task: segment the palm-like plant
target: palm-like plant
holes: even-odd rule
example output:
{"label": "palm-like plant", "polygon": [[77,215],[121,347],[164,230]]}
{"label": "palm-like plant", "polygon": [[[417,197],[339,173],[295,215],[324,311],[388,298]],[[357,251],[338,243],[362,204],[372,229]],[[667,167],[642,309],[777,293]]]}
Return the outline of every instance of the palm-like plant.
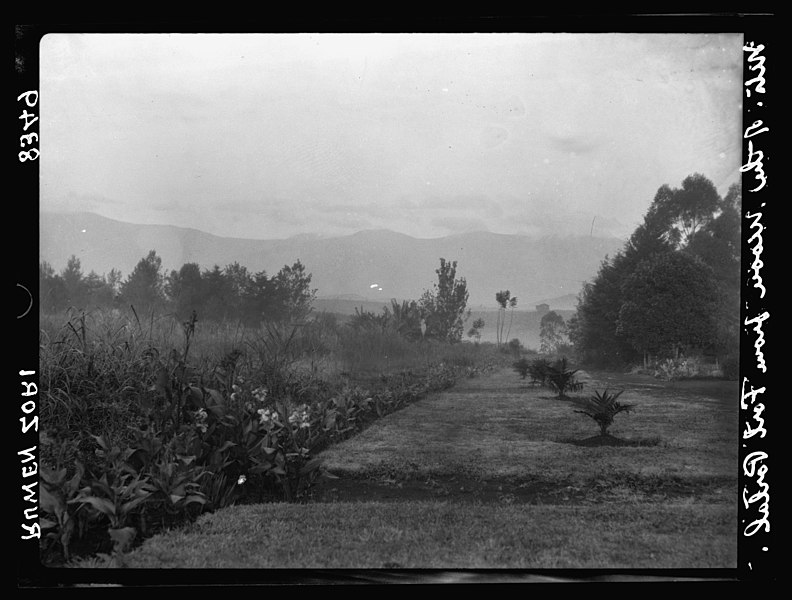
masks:
{"label": "palm-like plant", "polygon": [[572,370],[568,369],[567,359],[564,357],[547,367],[546,374],[546,384],[552,389],[557,392],[559,398],[565,398],[567,392],[580,390],[584,385],[576,380],[575,375],[578,370]]}
{"label": "palm-like plant", "polygon": [[577,400],[580,409],[573,412],[584,414],[588,416],[597,422],[600,428],[600,436],[607,436],[609,427],[611,426],[616,415],[622,412],[629,412],[635,405],[622,404],[617,401],[623,390],[613,394],[606,389],[604,392],[595,391],[593,396],[583,400]]}

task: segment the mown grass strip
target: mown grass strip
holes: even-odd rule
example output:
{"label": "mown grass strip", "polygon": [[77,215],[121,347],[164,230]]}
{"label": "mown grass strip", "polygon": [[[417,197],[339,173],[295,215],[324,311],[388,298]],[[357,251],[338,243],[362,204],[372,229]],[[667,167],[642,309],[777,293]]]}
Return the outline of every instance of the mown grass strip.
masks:
{"label": "mown grass strip", "polygon": [[489,504],[460,504],[448,502],[272,504],[233,507],[202,517],[191,527],[147,540],[142,547],[125,557],[126,566],[133,568],[353,568],[498,568],[521,569],[570,568],[734,568],[736,564],[736,510],[732,506],[676,504],[663,505],[615,504],[582,507],[536,506],[505,506]]}
{"label": "mown grass strip", "polygon": [[[484,377],[462,380],[452,390],[430,396],[377,422],[354,438],[328,448],[322,454],[325,466],[332,472],[344,476],[365,476],[386,472],[397,478],[420,477],[456,473],[483,478],[504,477],[584,480],[614,472],[631,472],[637,475],[670,478],[737,477],[737,403],[722,402],[716,405],[695,395],[683,402],[670,403],[663,391],[631,390],[623,395],[624,400],[637,405],[633,414],[618,416],[611,433],[635,445],[616,447],[586,447],[573,444],[574,440],[584,440],[598,433],[597,427],[590,419],[574,413],[572,403],[554,398],[546,389],[526,384],[505,369]],[[597,387],[597,382],[589,382],[588,391]]]}

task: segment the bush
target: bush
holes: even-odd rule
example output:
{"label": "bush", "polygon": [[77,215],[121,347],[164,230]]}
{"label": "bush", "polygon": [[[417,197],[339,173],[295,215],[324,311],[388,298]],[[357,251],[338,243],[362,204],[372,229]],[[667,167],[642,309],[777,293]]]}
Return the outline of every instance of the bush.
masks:
{"label": "bush", "polygon": [[508,342],[507,346],[510,352],[516,356],[519,356],[523,350],[524,350],[520,341],[516,337]]}
{"label": "bush", "polygon": [[652,373],[655,378],[670,380],[676,380],[709,377],[713,376],[719,371],[714,365],[705,363],[698,357],[694,356],[676,359],[667,359],[657,362]]}
{"label": "bush", "polygon": [[551,364],[547,359],[539,358],[532,361],[528,369],[528,373],[531,377],[533,383],[538,383],[542,385],[546,385],[550,371]]}
{"label": "bush", "polygon": [[531,363],[527,358],[522,358],[512,364],[513,369],[524,379],[528,376],[531,367]]}

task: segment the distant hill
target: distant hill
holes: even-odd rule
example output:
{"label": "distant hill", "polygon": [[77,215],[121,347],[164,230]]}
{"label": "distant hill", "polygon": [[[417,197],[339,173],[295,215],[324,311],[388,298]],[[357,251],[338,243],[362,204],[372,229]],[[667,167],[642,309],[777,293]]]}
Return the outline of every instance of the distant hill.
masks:
{"label": "distant hill", "polygon": [[271,275],[287,264],[300,260],[312,277],[312,283],[322,298],[388,303],[391,298],[416,299],[434,284],[440,257],[457,261],[457,276],[467,279],[471,309],[496,308],[494,298],[496,291],[508,289],[518,300],[518,308],[531,310],[546,298],[555,299],[576,297],[583,282],[594,278],[604,256],[620,250],[624,241],[615,238],[579,237],[537,237],[476,232],[433,239],[419,239],[387,230],[363,231],[348,236],[328,238],[301,236],[285,239],[255,240],[219,237],[192,229],[161,225],[139,225],[115,221],[91,213],[68,214],[40,213],[40,259],[49,262],[59,273],[72,253],[79,258],[84,274],[94,271],[101,275],[116,267],[126,277],[140,259],[153,249],[161,258],[167,272],[189,262],[197,263],[204,269],[238,262],[253,272],[265,271]]}

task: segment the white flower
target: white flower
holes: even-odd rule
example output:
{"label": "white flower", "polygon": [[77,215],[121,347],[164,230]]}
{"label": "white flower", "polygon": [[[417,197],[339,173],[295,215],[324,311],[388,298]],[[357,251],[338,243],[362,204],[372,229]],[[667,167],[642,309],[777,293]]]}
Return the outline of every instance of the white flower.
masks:
{"label": "white flower", "polygon": [[207,429],[206,421],[207,419],[207,414],[205,409],[201,408],[194,413],[196,428],[200,430],[202,433],[206,433]]}
{"label": "white flower", "polygon": [[293,425],[299,426],[299,428],[305,428],[310,427],[310,423],[309,414],[307,407],[303,405],[300,410],[296,410],[292,413],[288,419],[289,423]]}
{"label": "white flower", "polygon": [[237,481],[237,484],[240,485],[244,484],[246,480],[246,476],[243,474],[244,475],[240,475]]}
{"label": "white flower", "polygon": [[267,408],[268,409],[260,409],[256,411],[260,416],[260,421],[263,425],[270,422],[277,423],[279,419],[278,411]]}

